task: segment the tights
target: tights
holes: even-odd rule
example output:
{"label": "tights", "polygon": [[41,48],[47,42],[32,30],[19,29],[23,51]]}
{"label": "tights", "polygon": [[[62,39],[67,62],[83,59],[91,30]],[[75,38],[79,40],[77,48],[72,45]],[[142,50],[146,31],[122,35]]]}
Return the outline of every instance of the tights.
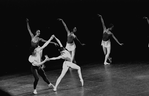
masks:
{"label": "tights", "polygon": [[50,83],[47,78],[43,69],[43,68],[40,67],[42,66],[31,66],[31,70],[35,79],[34,84],[34,89],[36,89],[37,84],[39,80],[39,78],[38,73],[40,75],[47,84],[51,84]]}

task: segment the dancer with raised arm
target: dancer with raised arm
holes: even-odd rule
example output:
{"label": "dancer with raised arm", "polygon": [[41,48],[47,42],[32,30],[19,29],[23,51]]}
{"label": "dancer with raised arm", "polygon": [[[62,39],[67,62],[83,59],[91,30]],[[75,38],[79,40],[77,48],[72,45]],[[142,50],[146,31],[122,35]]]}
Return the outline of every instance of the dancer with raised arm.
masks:
{"label": "dancer with raised arm", "polygon": [[37,48],[36,47],[32,55],[29,56],[29,62],[32,63],[31,70],[35,79],[34,84],[33,85],[34,89],[33,93],[36,94],[37,94],[37,90],[36,87],[39,80],[38,73],[48,85],[50,88],[52,86],[54,88],[53,84],[51,84],[47,78],[43,68],[43,64],[47,61],[48,61],[48,56],[45,56],[45,60],[41,61],[42,53],[43,49],[50,43],[54,36],[55,35],[52,35],[49,40],[45,43],[44,44],[44,45],[40,47],[39,44]]}
{"label": "dancer with raised arm", "polygon": [[65,75],[69,68],[77,69],[81,84],[82,84],[83,87],[84,83],[81,72],[81,70],[80,66],[79,66],[76,64],[72,62],[72,58],[73,59],[71,54],[70,53],[67,49],[63,47],[60,41],[60,40],[55,37],[56,40],[60,46],[61,47],[60,50],[61,55],[57,57],[49,58],[49,60],[63,59],[66,61],[63,62],[63,66],[62,71],[56,82],[56,84],[53,90],[56,91],[57,91],[57,88],[60,82]]}
{"label": "dancer with raised arm", "polygon": [[101,15],[98,14],[98,15],[100,18],[102,23],[103,31],[103,35],[101,44],[103,48],[103,51],[105,55],[104,65],[105,63],[105,65],[109,64],[111,64],[107,62],[108,59],[111,63],[111,58],[109,57],[111,50],[111,40],[110,42],[111,35],[113,37],[116,42],[120,45],[124,45],[121,43],[120,43],[111,31],[114,26],[109,27],[111,28],[106,28],[105,23],[104,25],[104,21]]}
{"label": "dancer with raised arm", "polygon": [[65,28],[65,29],[67,32],[67,37],[66,50],[67,48],[68,52],[69,50],[72,55],[72,62],[76,63],[75,58],[74,60],[75,55],[76,43],[75,45],[74,39],[75,39],[82,45],[86,45],[84,44],[82,44],[75,34],[74,33],[78,30],[76,29],[78,28],[74,27],[72,32],[70,32],[66,24],[63,20],[64,19],[59,19],[61,18],[57,19],[60,20],[63,24]]}
{"label": "dancer with raised arm", "polygon": [[45,42],[47,41],[41,38],[39,38],[40,32],[40,30],[38,30],[36,31],[36,35],[33,34],[30,28],[29,23],[29,19],[26,19],[27,24],[27,28],[31,37],[31,44],[33,47],[37,47],[39,42],[40,41]]}

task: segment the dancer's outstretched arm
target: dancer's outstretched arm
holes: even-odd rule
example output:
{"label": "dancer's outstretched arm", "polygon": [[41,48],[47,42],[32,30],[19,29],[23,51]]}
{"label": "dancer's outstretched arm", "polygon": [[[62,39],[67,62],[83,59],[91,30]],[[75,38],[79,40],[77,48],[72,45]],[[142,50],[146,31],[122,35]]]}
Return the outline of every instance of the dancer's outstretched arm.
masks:
{"label": "dancer's outstretched arm", "polygon": [[149,24],[149,20],[148,17],[144,17],[142,18],[146,19],[148,24]]}
{"label": "dancer's outstretched arm", "polygon": [[59,39],[54,36],[60,47],[64,47],[63,46]]}
{"label": "dancer's outstretched arm", "polygon": [[75,36],[76,39],[82,46],[86,44],[82,43],[81,42],[77,37],[78,36]]}
{"label": "dancer's outstretched arm", "polygon": [[123,43],[120,43],[114,35],[115,34],[110,33],[112,34],[112,36],[119,45],[123,45]]}
{"label": "dancer's outstretched arm", "polygon": [[63,57],[61,56],[57,56],[59,57],[54,57],[47,59],[50,60],[54,60],[61,59]]}
{"label": "dancer's outstretched arm", "polygon": [[43,42],[48,42],[42,38],[39,38],[39,40],[41,40]]}
{"label": "dancer's outstretched arm", "polygon": [[44,64],[45,62],[49,60],[49,58],[46,54],[45,57],[45,59],[41,62],[36,64],[39,66]]}
{"label": "dancer's outstretched arm", "polygon": [[62,21],[62,22],[64,26],[66,31],[67,31],[67,35],[71,34],[70,33],[70,32],[66,24],[63,20],[64,19],[59,18],[58,20]]}
{"label": "dancer's outstretched arm", "polygon": [[27,24],[27,28],[32,39],[34,37],[33,33],[31,31],[29,24],[29,19],[26,19]]}
{"label": "dancer's outstretched arm", "polygon": [[101,19],[102,25],[104,32],[106,29],[106,27],[104,21],[102,17],[102,15],[98,14],[98,15]]}
{"label": "dancer's outstretched arm", "polygon": [[54,35],[52,35],[49,40],[45,43],[44,44],[41,48],[42,49],[44,49],[51,41],[54,37]]}

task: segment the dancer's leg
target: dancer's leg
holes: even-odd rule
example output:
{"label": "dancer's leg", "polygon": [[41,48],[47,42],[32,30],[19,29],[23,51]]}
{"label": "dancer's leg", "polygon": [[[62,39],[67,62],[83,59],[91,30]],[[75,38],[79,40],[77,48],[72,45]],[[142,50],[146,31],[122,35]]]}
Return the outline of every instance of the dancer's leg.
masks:
{"label": "dancer's leg", "polygon": [[105,57],[105,62],[104,63],[105,65],[110,63],[107,63],[107,59],[108,59],[111,51],[111,47],[109,46],[110,47],[106,47],[107,53]]}
{"label": "dancer's leg", "polygon": [[84,83],[82,76],[81,71],[81,70],[80,66],[77,65],[71,62],[69,62],[68,66],[74,69],[77,69],[80,80],[82,84],[83,87]]}
{"label": "dancer's leg", "polygon": [[50,88],[52,86],[54,89],[54,85],[51,83],[49,81],[47,77],[43,68],[40,68],[39,73],[39,74],[48,85]]}
{"label": "dancer's leg", "polygon": [[75,48],[71,53],[72,53],[72,59],[73,63],[76,63],[75,56],[75,50],[76,52]]}
{"label": "dancer's leg", "polygon": [[67,65],[65,61],[63,64],[63,68],[61,73],[56,82],[56,84],[54,88],[54,91],[58,90],[57,89],[57,87],[62,79],[65,75],[68,70],[69,67]]}
{"label": "dancer's leg", "polygon": [[33,93],[36,94],[37,94],[37,90],[36,89],[39,79],[36,67],[35,66],[31,66],[31,70],[35,80],[34,81],[33,87],[34,89]]}

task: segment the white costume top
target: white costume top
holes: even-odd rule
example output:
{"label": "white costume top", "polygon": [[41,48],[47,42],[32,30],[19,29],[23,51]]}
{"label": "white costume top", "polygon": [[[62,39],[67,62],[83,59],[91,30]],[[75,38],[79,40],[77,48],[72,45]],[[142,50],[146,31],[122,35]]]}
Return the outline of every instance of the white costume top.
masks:
{"label": "white costume top", "polygon": [[61,55],[62,57],[62,59],[64,59],[68,61],[72,61],[72,58],[70,52],[66,50],[63,50]]}
{"label": "white costume top", "polygon": [[33,66],[39,66],[40,61],[41,63],[42,50],[41,51],[40,47],[37,47],[35,50],[35,56],[31,55],[29,57],[29,62],[31,62]]}

